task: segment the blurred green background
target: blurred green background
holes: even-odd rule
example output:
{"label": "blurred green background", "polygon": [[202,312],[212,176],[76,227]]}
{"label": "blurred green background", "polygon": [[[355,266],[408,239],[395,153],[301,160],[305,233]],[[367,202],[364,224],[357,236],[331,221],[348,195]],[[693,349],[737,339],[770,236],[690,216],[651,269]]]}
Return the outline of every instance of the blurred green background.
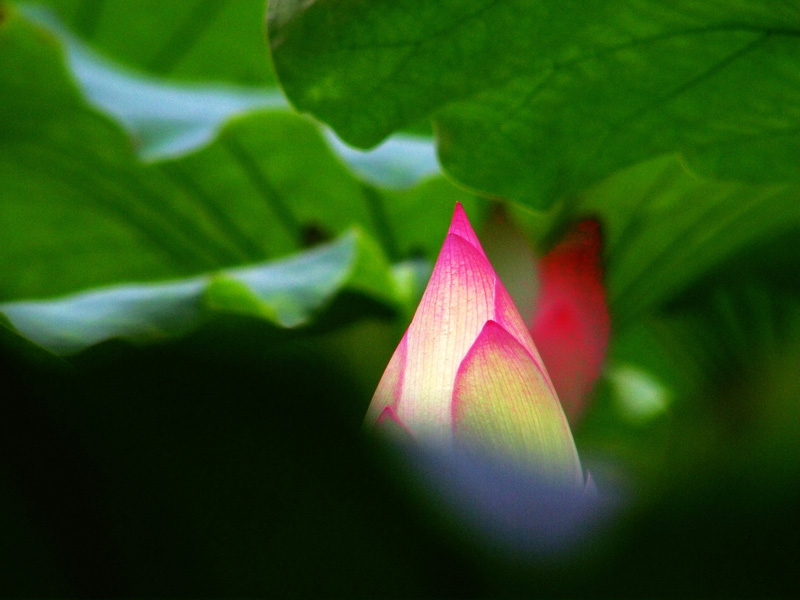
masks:
{"label": "blurred green background", "polygon": [[[263,0],[54,0],[25,3],[0,1],[0,594],[8,596],[686,597],[793,597],[800,593],[797,508],[800,497],[800,303],[800,77],[796,2],[630,2],[611,11],[603,2],[574,3],[273,2],[266,41]],[[375,386],[415,308],[457,200],[463,203],[484,243],[506,248],[496,261],[509,289],[531,253],[542,255],[579,217],[597,217],[605,234],[603,261],[613,332],[606,367],[575,433],[579,453],[601,489],[618,500],[619,509],[574,553],[548,560],[499,554],[412,489],[391,460],[362,438],[361,422]],[[511,230],[492,226],[499,210],[509,217]]]}

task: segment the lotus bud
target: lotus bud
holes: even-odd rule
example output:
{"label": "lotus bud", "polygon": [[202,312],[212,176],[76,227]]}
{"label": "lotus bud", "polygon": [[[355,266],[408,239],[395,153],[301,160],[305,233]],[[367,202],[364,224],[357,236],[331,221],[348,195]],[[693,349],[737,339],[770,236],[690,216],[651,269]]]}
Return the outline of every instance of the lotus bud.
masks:
{"label": "lotus bud", "polygon": [[429,282],[414,316],[381,378],[366,417],[367,427],[380,427],[388,422],[403,429],[417,442],[431,448],[474,451],[532,469],[545,481],[574,489],[584,489],[584,477],[570,429],[550,378],[528,330],[508,293],[493,269],[461,206],[457,203],[452,221]]}
{"label": "lotus bud", "polygon": [[602,239],[599,221],[588,219],[577,223],[565,238],[539,261],[539,293],[535,309],[531,331],[570,422],[574,424],[585,410],[593,385],[601,373],[610,333],[610,324],[602,275]]}

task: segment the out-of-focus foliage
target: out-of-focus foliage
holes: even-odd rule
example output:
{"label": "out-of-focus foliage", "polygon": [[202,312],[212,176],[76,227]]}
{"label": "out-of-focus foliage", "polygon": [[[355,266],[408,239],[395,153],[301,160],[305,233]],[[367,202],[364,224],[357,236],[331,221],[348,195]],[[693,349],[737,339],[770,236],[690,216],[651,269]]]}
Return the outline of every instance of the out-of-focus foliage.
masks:
{"label": "out-of-focus foliage", "polygon": [[734,258],[749,246],[778,237],[785,237],[785,252],[796,252],[798,244],[793,234],[800,231],[800,184],[787,184],[755,186],[733,182],[709,181],[692,176],[671,156],[619,172],[575,199],[572,210],[579,214],[600,214],[605,234],[606,284],[617,327],[621,329],[638,317],[655,309],[719,265]]}
{"label": "out-of-focus foliage", "polygon": [[[41,346],[59,354],[70,354],[107,340],[120,337],[147,342],[190,331],[215,313],[234,313],[262,319],[277,327],[290,328],[304,325],[339,293],[359,294],[384,305],[385,310],[409,308],[403,304],[413,292],[402,284],[402,271],[396,277],[387,267],[385,258],[371,240],[356,232],[351,232],[337,241],[282,261],[229,270],[165,283],[122,285],[53,299],[11,302],[2,305],[3,313],[18,331]],[[368,313],[362,304],[350,318],[364,318]],[[337,318],[343,323],[347,319],[340,313]]]}
{"label": "out-of-focus foliage", "polygon": [[181,2],[163,2],[159,0],[144,0],[137,2],[119,2],[104,0],[41,0],[34,4],[51,9],[72,32],[111,58],[134,67],[138,70],[178,80],[207,82],[211,81],[262,86],[274,83],[269,60],[265,59],[263,36],[263,16],[265,3],[261,0],[244,0],[213,2],[208,0],[188,0]]}
{"label": "out-of-focus foliage", "polygon": [[[0,0],[0,426],[0,548],[0,594],[41,596],[128,595],[445,596],[792,596],[797,590],[800,343],[799,30],[796,2],[575,2],[272,1],[267,42],[264,1]],[[404,494],[408,481],[394,479],[361,441],[362,417],[378,379],[412,312],[457,201],[462,202],[481,236],[502,204],[518,242],[545,253],[578,218],[595,217],[601,222],[612,335],[607,366],[574,438],[598,485],[624,507],[582,553],[557,563],[505,562]],[[364,147],[394,135],[368,153],[345,146],[328,127]],[[505,282],[510,289],[536,288],[532,281]],[[440,174],[436,151],[458,184]],[[436,138],[424,135],[427,117],[435,123]],[[479,198],[461,184],[487,191],[492,199]]]}
{"label": "out-of-focus foliage", "polygon": [[[85,52],[72,60],[84,89],[75,89],[51,34],[10,10],[1,34],[0,76],[4,81],[0,117],[4,123],[0,153],[0,216],[5,227],[0,253],[5,265],[0,290],[2,301],[48,297],[102,285],[120,285],[103,297],[116,299],[112,312],[120,332],[132,333],[132,321],[139,322],[137,335],[162,337],[164,329],[185,328],[185,314],[165,307],[186,305],[185,285],[160,283],[147,311],[164,315],[157,328],[135,316],[142,301],[125,283],[182,278],[204,273],[211,277],[227,269],[289,254],[338,235],[359,224],[364,239],[375,237],[392,258],[430,256],[437,244],[431,209],[444,216],[457,199],[470,203],[470,197],[437,177],[408,189],[379,189],[355,176],[327,144],[317,125],[284,109],[268,109],[259,101],[244,115],[228,106],[234,120],[223,126],[219,113],[205,111],[193,121],[212,135],[157,160],[144,160],[135,152],[137,139],[125,131],[131,112],[115,104],[116,111],[102,116],[80,93],[88,93],[90,103],[103,94],[101,74],[113,77],[109,88],[121,98],[140,81],[123,71],[94,70],[89,78],[86,73],[94,64]],[[156,117],[181,125],[180,118],[200,102],[220,101],[220,92],[194,90],[190,96],[163,84],[140,87],[136,105],[141,119],[133,125],[133,136]],[[83,347],[75,314],[64,305],[47,313],[51,331],[61,319],[72,348]],[[370,287],[386,300],[391,294],[389,263],[372,270]],[[352,260],[322,270],[321,276],[335,282],[326,298],[348,283],[349,271],[333,276]],[[170,144],[172,129],[155,129],[149,144]],[[168,91],[172,91],[166,116],[160,103]],[[298,283],[284,276],[287,296]],[[107,338],[106,333],[86,337],[96,341]]]}

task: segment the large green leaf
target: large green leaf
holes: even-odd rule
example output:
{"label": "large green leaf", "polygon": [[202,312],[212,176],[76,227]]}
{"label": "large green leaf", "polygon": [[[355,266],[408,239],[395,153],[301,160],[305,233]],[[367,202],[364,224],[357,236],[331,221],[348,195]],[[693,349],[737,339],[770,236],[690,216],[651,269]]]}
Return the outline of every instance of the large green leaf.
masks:
{"label": "large green leaf", "polygon": [[380,301],[390,309],[400,309],[406,297],[398,282],[391,273],[379,248],[365,236],[354,232],[344,236],[335,242],[277,262],[226,270],[176,281],[152,284],[131,284],[84,292],[56,299],[22,301],[0,304],[0,311],[18,332],[42,347],[59,354],[71,354],[108,339],[125,338],[141,342],[158,340],[190,331],[214,313],[225,312],[258,317],[278,327],[291,328],[304,325],[336,296],[344,291],[355,293]]}
{"label": "large green leaf", "polygon": [[[95,107],[108,111],[109,120],[87,104],[64,70],[63,58],[37,28],[12,12],[0,32],[2,89],[0,167],[0,222],[6,232],[0,250],[6,267],[0,285],[0,300],[52,297],[100,286],[173,280],[259,262],[300,250],[310,243],[335,237],[356,223],[377,240],[392,259],[435,256],[455,200],[470,203],[471,197],[439,177],[419,182],[426,169],[395,162],[411,140],[398,140],[385,156],[364,155],[333,142],[341,161],[315,123],[281,109],[236,108],[203,113],[182,131],[179,116],[208,101],[238,98],[230,88],[185,90],[154,79],[142,80],[101,61],[62,31],[78,85]],[[589,190],[568,214],[597,214],[606,226],[608,278],[611,306],[618,329],[658,306],[739,249],[797,226],[796,186],[756,186],[703,182],[689,175],[672,159],[662,159],[626,170]],[[146,144],[179,144],[183,136],[195,137],[205,131],[203,141],[139,160]],[[377,181],[413,184],[409,189],[389,191],[366,184],[351,173],[360,170]],[[137,90],[136,101],[126,105],[123,90]],[[25,70],[34,64],[41,78],[28,77]],[[421,138],[413,144],[430,148]],[[473,203],[471,216],[481,218]],[[138,145],[150,130],[154,136]]]}
{"label": "large green leaf", "polygon": [[[138,154],[147,161],[173,158],[198,149],[212,142],[227,119],[244,113],[267,108],[289,108],[283,96],[276,88],[258,88],[215,84],[181,83],[146,74],[134,72],[100,54],[77,37],[53,14],[37,6],[23,6],[24,14],[57,36],[64,45],[69,69],[89,102],[122,125],[130,134]],[[333,150],[364,180],[383,187],[408,187],[428,177],[440,173],[432,138],[415,135],[396,135],[371,151],[357,150],[343,143],[329,130],[325,130],[326,137]]]}
{"label": "large green leaf", "polygon": [[[20,330],[50,349],[72,351],[106,338],[121,335],[157,339],[164,331],[178,332],[202,319],[199,297],[224,310],[244,313],[288,327],[305,321],[332,298],[356,285],[343,275],[352,259],[322,263],[331,273],[318,273],[298,292],[291,289],[292,279],[273,280],[266,302],[256,280],[218,281],[217,273],[237,273],[267,259],[284,256],[334,238],[358,225],[364,233],[359,239],[377,238],[382,249],[369,242],[368,256],[388,255],[394,260],[435,255],[454,203],[473,200],[439,176],[426,179],[407,189],[381,190],[357,178],[334,152],[316,123],[282,109],[253,110],[227,121],[231,115],[206,113],[188,127],[215,125],[205,141],[164,158],[142,161],[135,137],[154,112],[133,125],[126,121],[126,106],[109,102],[110,116],[97,112],[105,106],[92,95],[93,108],[81,94],[65,69],[64,58],[48,33],[10,9],[0,29],[0,218],[1,302],[79,295],[50,304],[14,304],[9,315]],[[78,82],[94,94],[106,84],[117,93],[136,88],[136,79],[105,65],[98,69],[93,57],[86,55],[71,60],[76,72],[93,75]],[[360,295],[397,308],[399,300],[387,262],[374,259],[365,284],[356,286]],[[208,90],[169,96],[168,124],[202,98],[211,99]],[[168,85],[140,86],[138,100],[156,107]],[[271,306],[281,289],[278,280],[287,284],[288,308]],[[420,269],[406,268],[397,274],[412,289]],[[318,278],[334,277],[310,300],[309,286],[322,285]],[[421,173],[405,175],[401,165],[399,178],[415,184]],[[157,132],[154,139],[169,143],[172,133]],[[380,156],[371,166],[389,165],[392,160]],[[83,312],[98,310],[99,324]],[[287,310],[297,313],[293,320],[280,315]],[[377,173],[376,179],[398,175]],[[106,291],[82,292],[110,286]]]}
{"label": "large green leaf", "polygon": [[[0,299],[52,296],[106,284],[179,277],[284,255],[319,240],[334,237],[356,223],[380,238],[402,239],[403,230],[434,232],[447,224],[434,222],[423,210],[393,218],[383,193],[356,179],[330,149],[315,123],[283,110],[254,112],[221,126],[221,132],[198,151],[169,160],[146,163],[138,159],[133,142],[119,126],[89,106],[70,82],[57,46],[39,29],[11,11],[0,29],[0,179],[0,220],[4,233],[0,248],[4,269],[0,287]],[[469,199],[446,184],[430,184],[391,194],[408,199],[412,206],[451,210],[453,199]],[[422,249],[425,256],[435,252],[440,236],[430,235]]]}
{"label": "large green leaf", "polygon": [[263,28],[265,0],[183,0],[179,2],[158,0],[117,1],[97,0],[36,0],[30,4],[48,7],[79,36],[109,56],[144,71],[184,80],[228,82],[263,85],[273,82]]}
{"label": "large green leaf", "polygon": [[793,0],[717,2],[713,1],[633,0],[621,3],[595,1],[428,2],[424,0],[329,1],[276,0],[269,4],[269,31],[273,60],[281,83],[292,104],[330,124],[346,141],[365,148],[424,116],[434,119],[442,164],[461,183],[542,208],[622,167],[664,153],[680,151],[696,171],[719,178],[759,182],[800,180],[800,81],[797,6]]}

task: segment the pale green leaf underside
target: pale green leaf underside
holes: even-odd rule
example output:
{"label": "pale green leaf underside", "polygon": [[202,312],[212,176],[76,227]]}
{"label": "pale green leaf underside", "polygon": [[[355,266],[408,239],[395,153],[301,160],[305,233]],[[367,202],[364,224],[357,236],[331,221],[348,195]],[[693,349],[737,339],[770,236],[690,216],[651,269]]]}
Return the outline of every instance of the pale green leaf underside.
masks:
{"label": "pale green leaf underside", "polygon": [[89,291],[55,299],[23,301],[0,304],[0,312],[20,334],[54,353],[71,354],[111,338],[124,338],[142,342],[154,341],[190,331],[214,313],[235,313],[263,319],[280,328],[293,328],[306,324],[337,295],[345,291],[361,294],[384,303],[390,309],[399,310],[404,299],[379,249],[362,234],[353,232],[332,243],[287,259],[168,282],[148,284],[130,284]]}
{"label": "pale green leaf underside", "polygon": [[[290,109],[284,97],[276,87],[230,85],[211,80],[201,84],[178,82],[136,71],[106,58],[90,47],[60,21],[58,16],[37,5],[23,5],[22,10],[26,16],[58,37],[66,50],[67,65],[88,102],[122,125],[132,138],[137,153],[148,162],[179,157],[213,143],[226,121],[244,114],[266,109]],[[325,136],[332,149],[358,176],[375,185],[394,188],[406,188],[440,172],[432,140],[428,137],[398,134],[368,152],[345,145],[332,131],[325,129]],[[213,71],[206,76],[213,78]]]}

